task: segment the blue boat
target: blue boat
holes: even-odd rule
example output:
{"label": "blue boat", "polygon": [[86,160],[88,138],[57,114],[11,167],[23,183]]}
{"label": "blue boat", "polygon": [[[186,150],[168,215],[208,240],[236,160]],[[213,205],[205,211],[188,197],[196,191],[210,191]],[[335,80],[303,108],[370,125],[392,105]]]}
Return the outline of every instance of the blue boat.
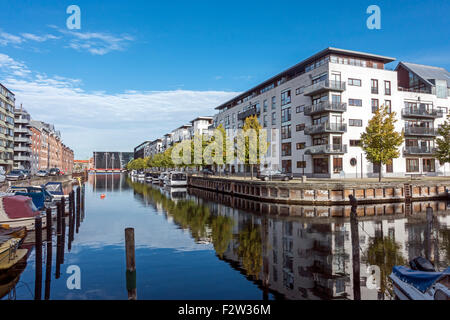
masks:
{"label": "blue boat", "polygon": [[44,187],[36,186],[10,186],[6,192],[9,194],[20,195],[26,196],[31,198],[33,203],[38,210],[43,210],[46,208],[50,207],[53,201],[53,197]]}
{"label": "blue boat", "polygon": [[434,266],[426,259],[422,257],[418,257],[410,261],[411,269],[404,266],[394,266],[390,278],[393,282],[394,291],[397,298],[401,300],[450,300],[450,267],[441,272],[435,270]]}

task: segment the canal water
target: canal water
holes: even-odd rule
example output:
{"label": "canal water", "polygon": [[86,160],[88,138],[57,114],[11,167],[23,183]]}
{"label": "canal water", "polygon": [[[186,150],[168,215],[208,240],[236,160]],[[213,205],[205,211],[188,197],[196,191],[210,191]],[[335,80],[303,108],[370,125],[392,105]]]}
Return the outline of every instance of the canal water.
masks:
{"label": "canal water", "polygon": [[[303,213],[296,216],[283,214],[283,208],[275,206],[264,212],[262,203],[254,202],[195,189],[172,190],[133,180],[124,174],[91,174],[85,186],[85,210],[78,233],[74,236],[70,252],[65,242],[64,262],[60,267],[60,275],[56,278],[56,242],[53,246],[52,270],[48,295],[50,299],[127,299],[125,268],[124,229],[132,226],[135,230],[137,281],[137,299],[354,299],[352,264],[360,263],[360,290],[362,299],[392,299],[392,285],[388,277],[394,265],[403,265],[418,255],[428,256],[440,271],[450,264],[450,207],[444,202],[413,203],[409,213],[403,204],[376,205],[375,211],[383,213],[375,217],[361,217],[358,224],[360,261],[353,262],[349,218],[332,218],[325,213],[331,210],[325,207],[306,207],[293,211]],[[30,253],[22,273],[14,281],[16,287],[1,299],[34,299],[35,277],[35,251],[30,245]],[[73,265],[80,270],[81,289],[71,289]],[[429,204],[433,209],[435,217],[430,230],[427,226],[425,211]],[[46,249],[44,245],[42,296],[44,300]]]}

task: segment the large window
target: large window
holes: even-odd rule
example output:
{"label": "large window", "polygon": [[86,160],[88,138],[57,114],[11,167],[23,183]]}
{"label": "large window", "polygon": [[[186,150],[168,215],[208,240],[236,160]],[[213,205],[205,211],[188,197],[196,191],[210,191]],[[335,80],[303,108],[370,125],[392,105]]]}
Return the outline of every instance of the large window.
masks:
{"label": "large window", "polygon": [[406,159],[406,171],[409,172],[419,172],[419,159]]}
{"label": "large window", "polygon": [[306,168],[306,161],[297,161],[297,168]]}
{"label": "large window", "polygon": [[435,159],[423,159],[423,171],[426,172],[435,172]]}
{"label": "large window", "polygon": [[272,125],[275,125],[276,123],[276,112],[273,112],[272,115]]}
{"label": "large window", "polygon": [[302,131],[305,129],[305,124],[303,123],[301,124],[297,124],[296,126],[296,130],[297,132]]}
{"label": "large window", "polygon": [[349,126],[362,127],[362,120],[360,119],[349,119]]}
{"label": "large window", "polygon": [[282,146],[282,156],[291,156],[292,152],[291,154],[291,143],[283,143]]}
{"label": "large window", "polygon": [[292,171],[292,161],[290,160],[282,160],[282,171],[285,173],[291,173]]}
{"label": "large window", "polygon": [[333,172],[336,173],[340,173],[343,169],[343,160],[344,159],[335,157],[334,159],[333,157]]}
{"label": "large window", "polygon": [[361,83],[362,84],[360,79],[355,79],[349,78],[348,81],[348,85],[351,86],[357,86],[361,87]]}
{"label": "large window", "polygon": [[274,95],[272,98],[272,107],[271,105],[272,109],[272,110],[276,109],[276,98]]}
{"label": "large window", "polygon": [[385,100],[384,106],[385,105],[387,107],[388,111],[389,114],[390,112],[391,114],[392,110],[391,100]]}
{"label": "large window", "polygon": [[286,108],[281,111],[281,120],[282,122],[286,122],[291,120],[291,108]]}
{"label": "large window", "polygon": [[265,100],[263,102],[263,112],[267,112],[268,106],[268,102],[269,101]]}
{"label": "large window", "polygon": [[301,142],[303,143],[297,143],[296,145],[296,149],[299,150],[304,149],[305,147],[305,142]]}
{"label": "large window", "polygon": [[371,99],[372,113],[375,113],[376,111],[379,107],[379,100],[377,99]]}
{"label": "large window", "polygon": [[361,107],[362,105],[362,99],[349,99],[349,106],[356,106]]}
{"label": "large window", "polygon": [[391,95],[391,82],[389,81],[384,81],[385,85],[385,95]]}
{"label": "large window", "polygon": [[359,147],[361,142],[361,140],[349,140],[351,148],[352,147]]}
{"label": "large window", "polygon": [[281,106],[283,106],[287,104],[291,103],[291,92],[292,91],[288,90],[281,93]]}
{"label": "large window", "polygon": [[281,137],[282,139],[286,139],[291,138],[291,125],[285,125],[287,126],[282,126],[281,129]]}
{"label": "large window", "polygon": [[319,174],[325,174],[329,173],[328,166],[328,158],[314,158],[313,161],[313,172]]}
{"label": "large window", "polygon": [[296,109],[296,113],[299,113],[304,112],[304,105],[300,106],[297,106]]}
{"label": "large window", "polygon": [[371,79],[371,93],[374,94],[378,94],[378,80],[374,79]]}

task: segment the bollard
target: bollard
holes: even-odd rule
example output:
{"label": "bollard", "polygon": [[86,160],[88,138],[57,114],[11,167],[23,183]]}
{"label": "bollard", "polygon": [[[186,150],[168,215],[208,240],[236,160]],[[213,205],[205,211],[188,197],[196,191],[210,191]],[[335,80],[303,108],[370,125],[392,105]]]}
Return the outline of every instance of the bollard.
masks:
{"label": "bollard", "polygon": [[61,223],[61,244],[60,248],[61,252],[60,256],[61,264],[64,264],[64,255],[65,241],[66,227],[65,216],[62,214],[66,211],[65,210],[62,204],[61,207],[62,216]]}
{"label": "bollard", "polygon": [[60,274],[61,254],[61,224],[62,226],[61,217],[61,203],[57,203],[57,237],[56,256],[56,263],[55,278],[59,280]]}
{"label": "bollard", "polygon": [[433,214],[433,209],[430,204],[426,209],[426,220],[425,241],[425,258],[428,260],[432,259],[431,258],[431,236],[432,232]]}
{"label": "bollard", "polygon": [[357,200],[353,195],[349,195],[350,202],[351,206],[350,221],[351,232],[352,250],[352,257],[353,279],[353,288],[354,300],[361,300],[360,285],[360,261],[359,234],[357,216]]}
{"label": "bollard", "polygon": [[125,238],[126,260],[126,285],[128,293],[128,300],[137,300],[136,283],[135,246],[134,228],[125,228]]}
{"label": "bollard", "polygon": [[49,207],[46,211],[46,216],[47,226],[46,224],[47,232],[47,248],[46,265],[45,286],[44,300],[49,300],[50,294],[51,271],[52,265],[52,215],[51,210]]}
{"label": "bollard", "polygon": [[72,206],[73,204],[72,199],[72,195],[73,191],[72,190],[69,194],[69,220],[68,239],[68,249],[69,253],[71,249],[72,235],[73,237],[72,231],[73,233],[73,213]]}
{"label": "bollard", "polygon": [[35,291],[34,300],[41,300],[42,282],[42,216],[36,216],[35,219]]}
{"label": "bollard", "polygon": [[47,208],[46,213],[46,228],[47,242],[51,242],[52,240],[52,212],[50,208]]}
{"label": "bollard", "polygon": [[76,191],[76,233],[80,232],[79,231],[80,221],[80,204],[81,200],[80,195],[80,188],[78,187]]}

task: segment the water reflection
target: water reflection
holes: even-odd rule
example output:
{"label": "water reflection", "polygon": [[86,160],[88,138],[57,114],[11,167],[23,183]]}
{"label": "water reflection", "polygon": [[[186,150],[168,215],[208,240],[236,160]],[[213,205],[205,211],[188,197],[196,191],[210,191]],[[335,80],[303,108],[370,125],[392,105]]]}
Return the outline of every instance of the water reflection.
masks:
{"label": "water reflection", "polygon": [[[133,188],[136,198],[163,214],[181,228],[188,231],[197,243],[212,243],[218,258],[227,262],[232,267],[240,271],[251,281],[258,285],[265,295],[269,292],[278,298],[295,299],[353,299],[350,225],[347,218],[333,218],[332,212],[347,212],[347,207],[307,207],[266,204],[195,189],[175,191],[127,179],[127,184]],[[388,277],[394,265],[403,264],[418,255],[428,255],[438,268],[443,269],[449,264],[449,243],[450,217],[446,203],[440,202],[413,203],[412,213],[405,212],[404,204],[384,204],[359,207],[359,244],[361,252],[361,299],[393,299],[391,284]],[[371,274],[370,265],[380,266],[381,276],[380,289],[370,289]],[[432,205],[436,217],[431,234],[427,237],[425,213],[427,205]],[[370,212],[374,212],[377,216],[370,216]]]}

